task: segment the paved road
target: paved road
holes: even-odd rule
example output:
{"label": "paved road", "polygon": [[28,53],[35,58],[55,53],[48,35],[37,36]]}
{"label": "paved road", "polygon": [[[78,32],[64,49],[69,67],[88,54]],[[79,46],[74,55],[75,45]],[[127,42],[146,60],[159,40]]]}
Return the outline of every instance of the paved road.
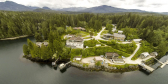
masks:
{"label": "paved road", "polygon": [[100,32],[99,32],[97,36],[93,37],[97,40],[100,40],[98,39],[103,40],[100,36],[101,36],[101,34],[105,29],[105,28],[104,26]]}

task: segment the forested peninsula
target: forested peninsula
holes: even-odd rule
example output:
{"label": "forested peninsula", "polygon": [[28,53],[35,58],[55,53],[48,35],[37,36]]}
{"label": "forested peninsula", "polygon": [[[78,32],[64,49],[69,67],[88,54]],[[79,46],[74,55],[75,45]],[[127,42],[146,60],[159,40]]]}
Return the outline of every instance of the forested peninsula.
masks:
{"label": "forested peninsula", "polygon": [[[59,57],[61,59],[69,59],[76,55],[87,53],[85,50],[77,49],[72,49],[65,46],[66,39],[63,38],[64,35],[69,34],[76,34],[80,31],[75,31],[71,28],[74,27],[84,27],[91,36],[93,31],[95,33],[98,32],[102,29],[102,26],[106,26],[108,24],[117,24],[117,28],[122,30],[125,32],[123,32],[126,36],[126,40],[129,40],[135,38],[140,38],[144,40],[145,41],[141,47],[142,52],[144,50],[157,51],[159,54],[158,58],[160,58],[165,55],[168,50],[168,16],[164,15],[156,15],[134,14],[130,13],[124,14],[92,14],[88,13],[74,14],[65,14],[53,13],[31,12],[18,12],[4,11],[0,11],[0,39],[8,38],[26,35],[31,35],[35,36],[37,42],[41,42],[45,41],[50,43],[49,44],[48,46],[41,45],[43,46],[39,47],[28,39],[27,41],[28,43],[23,46],[24,55],[31,55],[31,58],[41,59],[44,60],[55,59]],[[89,52],[88,55],[90,55]]]}

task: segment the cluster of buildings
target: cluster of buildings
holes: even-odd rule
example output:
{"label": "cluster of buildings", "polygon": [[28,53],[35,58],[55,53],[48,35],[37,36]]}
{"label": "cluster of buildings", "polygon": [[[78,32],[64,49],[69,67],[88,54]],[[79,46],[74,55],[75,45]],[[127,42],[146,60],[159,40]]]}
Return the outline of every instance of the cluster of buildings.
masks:
{"label": "cluster of buildings", "polygon": [[66,41],[66,45],[69,47],[74,48],[83,48],[84,44],[84,39],[80,37],[76,36],[72,36],[71,38]]}
{"label": "cluster of buildings", "polygon": [[111,39],[122,41],[124,41],[126,37],[123,33],[122,35],[123,31],[118,31],[118,33],[111,34],[107,33],[109,34],[105,34],[104,33],[103,38],[108,40]]}
{"label": "cluster of buildings", "polygon": [[86,31],[86,29],[81,27],[75,27],[72,29],[77,30]]}
{"label": "cluster of buildings", "polygon": [[153,52],[149,54],[148,52],[144,52],[140,54],[140,58],[143,59],[144,59],[149,56],[157,56],[159,54],[157,52]]}

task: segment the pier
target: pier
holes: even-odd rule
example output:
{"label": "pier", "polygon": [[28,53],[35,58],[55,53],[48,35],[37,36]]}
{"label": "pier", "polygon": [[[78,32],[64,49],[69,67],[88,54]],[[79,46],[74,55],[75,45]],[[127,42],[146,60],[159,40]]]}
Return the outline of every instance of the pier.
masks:
{"label": "pier", "polygon": [[138,65],[140,65],[140,66],[147,70],[151,72],[153,72],[155,69],[151,67],[146,65],[143,63]]}
{"label": "pier", "polygon": [[63,70],[67,65],[71,63],[72,62],[68,62],[65,64],[63,63],[59,65],[60,70]]}
{"label": "pier", "polygon": [[[151,72],[153,72],[155,69],[149,66],[144,64],[144,63],[138,65],[140,65],[140,66],[147,70]],[[154,59],[158,61],[161,65],[160,68],[164,68],[164,66],[168,64],[168,60],[165,62],[164,63],[157,59],[158,58],[153,57]]]}
{"label": "pier", "polygon": [[54,62],[52,62],[52,66],[57,67],[57,63],[58,59]]}
{"label": "pier", "polygon": [[160,67],[163,68],[167,63],[168,65],[168,60],[165,62],[164,63],[154,57],[153,56],[154,59],[158,61],[158,62],[162,64]]}

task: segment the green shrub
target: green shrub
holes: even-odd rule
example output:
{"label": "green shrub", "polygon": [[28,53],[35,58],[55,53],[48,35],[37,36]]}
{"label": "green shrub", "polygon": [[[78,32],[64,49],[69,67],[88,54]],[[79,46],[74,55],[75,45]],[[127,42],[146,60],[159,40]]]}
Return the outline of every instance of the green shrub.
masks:
{"label": "green shrub", "polygon": [[84,41],[84,47],[89,46],[87,47],[92,47],[97,46],[95,45],[99,42],[97,40],[93,39],[92,40]]}
{"label": "green shrub", "polygon": [[87,63],[83,63],[83,67],[88,67],[90,65]]}
{"label": "green shrub", "polygon": [[99,61],[94,64],[97,66],[101,66],[101,62]]}
{"label": "green shrub", "polygon": [[71,59],[75,57],[76,56],[80,56],[82,53],[82,49],[81,49],[75,48],[77,49],[71,49],[71,54],[70,52],[71,58]]}

